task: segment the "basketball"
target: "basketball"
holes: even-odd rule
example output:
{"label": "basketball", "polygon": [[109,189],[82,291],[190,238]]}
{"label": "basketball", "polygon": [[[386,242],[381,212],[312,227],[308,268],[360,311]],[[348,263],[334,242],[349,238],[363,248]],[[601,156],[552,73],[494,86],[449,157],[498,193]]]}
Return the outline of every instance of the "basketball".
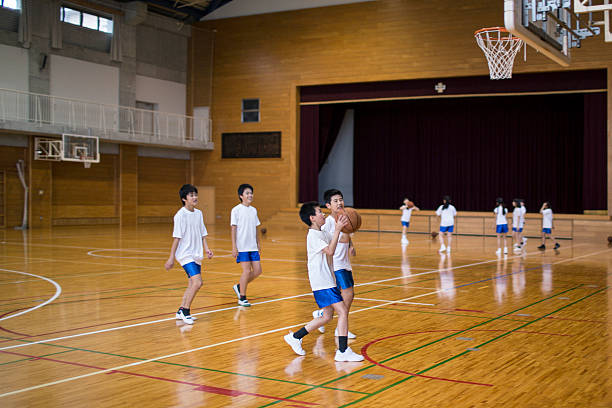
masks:
{"label": "basketball", "polygon": [[362,222],[361,217],[355,209],[350,207],[345,207],[343,210],[349,221],[348,225],[345,226],[341,231],[349,234],[357,231],[360,227]]}
{"label": "basketball", "polygon": [[406,205],[407,208],[412,208],[414,207],[414,203],[412,201],[408,201]]}
{"label": "basketball", "polygon": [[438,232],[436,231],[432,231],[431,234],[431,238],[434,239],[438,236]]}
{"label": "basketball", "polygon": [[608,242],[608,244],[612,244],[612,236],[608,236],[607,238]]}

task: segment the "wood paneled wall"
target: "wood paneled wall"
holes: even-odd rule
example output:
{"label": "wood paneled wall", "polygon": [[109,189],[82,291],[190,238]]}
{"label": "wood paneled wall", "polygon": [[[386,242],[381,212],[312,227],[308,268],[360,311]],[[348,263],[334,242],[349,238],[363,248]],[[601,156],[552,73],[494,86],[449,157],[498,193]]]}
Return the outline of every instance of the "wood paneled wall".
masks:
{"label": "wood paneled wall", "polygon": [[[193,33],[191,98],[195,106],[208,104],[209,87],[206,83],[209,72],[198,68],[210,62],[209,47],[210,31],[215,29],[212,95],[212,120],[214,151],[194,153],[194,183],[216,186],[216,213],[225,219],[237,201],[235,190],[240,183],[249,182],[255,186],[255,204],[262,218],[270,217],[282,208],[295,206],[297,202],[298,136],[298,86],[306,85],[425,78],[440,78],[489,74],[483,53],[475,43],[473,32],[481,27],[504,26],[503,1],[474,1],[432,0],[424,2],[401,0],[380,1],[210,21],[198,23]],[[602,36],[583,41],[582,48],[573,50],[571,67],[563,68],[531,49],[527,53],[527,63],[517,56],[514,72],[559,71],[565,69],[607,68],[612,82],[612,44],[606,44]],[[278,159],[221,159],[221,133],[244,131],[282,131],[282,157]],[[240,111],[242,98],[261,98],[261,119],[260,123],[241,123]],[[612,94],[608,92],[609,118],[612,110]],[[608,186],[612,185],[612,166],[608,166],[609,172]],[[612,195],[608,195],[608,208],[612,208]]]}
{"label": "wood paneled wall", "polygon": [[11,228],[22,224],[23,204],[23,189],[18,178],[15,163],[20,157],[26,161],[28,184],[30,188],[30,226],[34,228],[55,225],[78,225],[119,224],[123,210],[123,224],[129,226],[138,223],[162,222],[169,223],[180,206],[178,193],[180,186],[190,181],[191,160],[141,157],[137,155],[137,146],[120,146],[123,155],[101,154],[100,163],[94,163],[87,169],[79,162],[57,162],[33,160],[32,148],[0,146],[0,169],[6,173],[6,206],[7,227]]}

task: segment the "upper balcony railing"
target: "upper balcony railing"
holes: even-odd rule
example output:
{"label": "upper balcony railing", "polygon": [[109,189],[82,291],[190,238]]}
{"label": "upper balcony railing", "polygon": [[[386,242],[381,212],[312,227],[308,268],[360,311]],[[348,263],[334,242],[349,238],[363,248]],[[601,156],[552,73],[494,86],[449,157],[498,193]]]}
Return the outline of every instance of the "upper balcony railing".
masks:
{"label": "upper balcony railing", "polygon": [[10,123],[27,127],[13,130],[27,130],[33,126],[38,127],[42,133],[72,133],[96,136],[104,140],[116,141],[199,149],[212,149],[209,119],[115,105],[111,105],[0,88],[0,126],[6,128],[11,128]]}

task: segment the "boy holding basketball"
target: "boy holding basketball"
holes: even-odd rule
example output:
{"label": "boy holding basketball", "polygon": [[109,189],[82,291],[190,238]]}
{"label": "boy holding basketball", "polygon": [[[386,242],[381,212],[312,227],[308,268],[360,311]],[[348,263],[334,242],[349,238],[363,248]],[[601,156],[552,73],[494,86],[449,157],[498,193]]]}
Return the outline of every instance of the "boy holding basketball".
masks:
{"label": "boy holding basketball", "polygon": [[420,209],[413,204],[408,198],[404,198],[403,205],[399,208],[402,212],[401,220],[402,228],[402,234],[401,243],[405,245],[409,243],[408,239],[406,238],[406,234],[408,230],[410,222],[412,211],[419,211]]}
{"label": "boy holding basketball", "polygon": [[238,299],[238,306],[249,307],[252,306],[247,299],[246,294],[248,284],[263,273],[260,262],[260,256],[261,246],[257,232],[257,228],[260,224],[257,214],[257,210],[251,205],[253,200],[253,187],[248,184],[241,184],[238,189],[238,195],[241,203],[237,205],[231,210],[231,226],[232,256],[236,259],[236,263],[240,263],[242,267],[242,274],[238,284],[233,285],[233,289]]}
{"label": "boy holding basketball", "polygon": [[188,286],[184,294],[181,305],[176,314],[176,319],[188,324],[193,324],[195,319],[191,316],[190,309],[191,304],[196,294],[202,285],[201,270],[201,263],[205,251],[209,259],[213,257],[213,253],[208,247],[206,239],[207,231],[203,221],[202,212],[194,207],[198,204],[198,189],[189,183],[181,187],[179,194],[183,207],[174,215],[174,222],[173,241],[169,258],[165,264],[165,268],[168,272],[172,268],[175,259],[179,262],[186,272],[188,279]]}
{"label": "boy holding basketball", "polygon": [[323,312],[321,316],[317,316],[310,322],[294,333],[290,332],[284,336],[284,341],[289,344],[295,353],[299,355],[307,354],[302,347],[302,338],[331,320],[335,311],[338,316],[338,349],[335,355],[335,361],[343,362],[350,361],[363,361],[364,357],[352,351],[348,344],[348,310],[337,286],[329,265],[329,257],[333,256],[340,238],[341,230],[349,223],[346,215],[340,215],[335,224],[332,236],[320,228],[325,224],[325,219],[317,202],[308,202],[303,204],[300,210],[300,218],[309,228],[307,238],[308,276],[315,300]]}
{"label": "boy holding basketball", "polygon": [[[354,296],[354,283],[349,255],[355,256],[356,252],[349,234],[340,231],[339,239],[333,255],[333,269],[337,285],[341,292],[342,297],[348,311],[350,309]],[[330,216],[326,217],[325,222],[321,229],[329,234],[333,234],[336,228],[336,220],[341,215],[345,215],[343,196],[339,190],[335,189],[326,190],[324,194],[325,205],[331,212]],[[314,310],[312,316],[316,318],[322,316],[324,310]],[[348,338],[355,339],[356,335],[348,331]],[[318,329],[323,334],[326,328],[322,326]],[[336,329],[335,336],[338,336],[338,329]]]}

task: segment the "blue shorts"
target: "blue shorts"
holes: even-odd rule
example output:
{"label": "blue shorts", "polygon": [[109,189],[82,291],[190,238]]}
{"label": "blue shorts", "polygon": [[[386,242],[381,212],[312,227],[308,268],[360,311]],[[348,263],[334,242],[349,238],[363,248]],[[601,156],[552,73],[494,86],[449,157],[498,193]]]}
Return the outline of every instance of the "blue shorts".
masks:
{"label": "blue shorts", "polygon": [[454,229],[454,225],[450,225],[452,226],[440,226],[440,232],[448,232],[452,233]]}
{"label": "blue shorts", "polygon": [[327,306],[343,301],[340,291],[337,287],[313,291],[314,298],[319,308],[321,309]]}
{"label": "blue shorts", "polygon": [[334,271],[337,285],[338,289],[346,289],[350,288],[354,286],[354,282],[351,270],[342,269]]}
{"label": "blue shorts", "polygon": [[402,226],[405,227],[409,227],[409,222],[407,221],[401,221]]}
{"label": "blue shorts", "polygon": [[552,229],[550,228],[542,228],[542,232],[547,234],[551,234],[552,233]]}
{"label": "blue shorts", "polygon": [[514,228],[513,226],[512,231],[515,232],[522,232],[523,230],[523,228],[522,227],[517,229],[518,228]]}
{"label": "blue shorts", "polygon": [[186,273],[189,278],[194,276],[197,275],[201,274],[201,265],[200,265],[195,262],[191,262],[184,265],[183,266],[184,269]]}
{"label": "blue shorts", "polygon": [[496,227],[496,233],[507,233],[508,231],[508,225],[506,224],[498,224]]}
{"label": "blue shorts", "polygon": [[244,262],[259,261],[260,261],[260,256],[258,251],[250,251],[246,252],[239,252],[237,257],[236,259],[236,263]]}

